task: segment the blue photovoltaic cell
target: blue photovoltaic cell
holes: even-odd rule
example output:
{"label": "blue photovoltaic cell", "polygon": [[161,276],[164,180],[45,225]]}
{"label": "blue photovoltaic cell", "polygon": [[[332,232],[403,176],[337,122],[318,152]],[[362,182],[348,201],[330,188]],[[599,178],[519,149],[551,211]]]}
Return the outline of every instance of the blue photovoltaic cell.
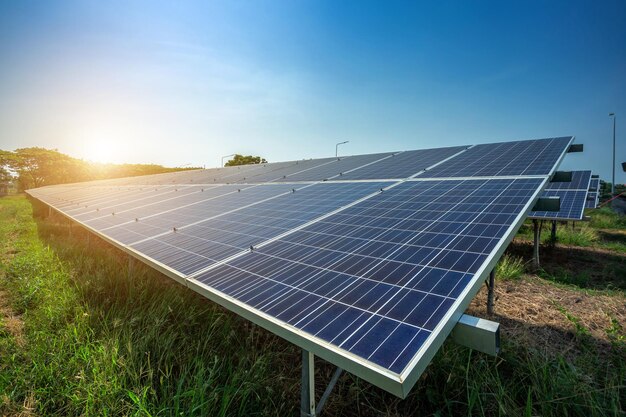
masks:
{"label": "blue photovoltaic cell", "polygon": [[[184,274],[190,274],[266,240],[270,239],[353,202],[374,192],[387,184],[368,182],[355,184],[339,183],[323,183],[299,189],[294,192],[197,223],[191,226],[186,226],[180,222],[176,232],[169,229],[166,234],[131,245],[132,248]],[[176,211],[171,213],[172,218],[179,218],[181,214]]]}
{"label": "blue photovoltaic cell", "polygon": [[531,211],[529,214],[529,218],[535,218],[565,220],[582,220],[584,216],[584,211],[587,195],[587,191],[575,190],[545,190],[542,195],[544,197],[552,197],[556,196],[560,197],[560,209],[558,212],[540,211]]}
{"label": "blue photovoltaic cell", "polygon": [[545,139],[477,145],[457,156],[420,175],[421,178],[496,176],[545,175],[550,174],[573,137],[561,137],[559,138]]}
{"label": "blue photovoltaic cell", "polygon": [[599,178],[592,178],[590,182],[589,189],[589,191],[592,191],[599,192],[600,185],[600,181]]}
{"label": "blue photovoltaic cell", "polygon": [[369,165],[364,166],[347,173],[343,173],[340,177],[334,178],[337,180],[355,180],[378,179],[395,179],[406,178],[442,161],[467,148],[467,146],[459,146],[455,147],[441,148],[409,151],[398,153]]}
{"label": "blue photovoltaic cell", "polygon": [[381,192],[377,195],[198,275],[194,279],[303,331],[399,374],[428,339],[437,325],[453,306],[500,244],[540,186],[544,179],[516,179],[409,181]]}
{"label": "blue photovoltaic cell", "polygon": [[591,175],[591,171],[572,171],[572,177],[571,181],[559,182],[551,182],[546,186],[546,190],[587,190],[590,186]]}

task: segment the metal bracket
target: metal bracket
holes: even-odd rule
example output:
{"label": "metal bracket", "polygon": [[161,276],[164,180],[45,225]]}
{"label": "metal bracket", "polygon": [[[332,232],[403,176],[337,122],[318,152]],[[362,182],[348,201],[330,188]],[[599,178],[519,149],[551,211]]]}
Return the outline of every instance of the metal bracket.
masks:
{"label": "metal bracket", "polygon": [[551,196],[547,197],[540,197],[537,201],[531,211],[543,211],[556,212],[560,211],[560,197],[556,196]]}
{"label": "metal bracket", "polygon": [[551,179],[551,182],[571,182],[572,180],[572,171],[556,171],[553,175]]}
{"label": "metal bracket", "polygon": [[314,354],[303,349],[302,352],[302,368],[301,391],[301,402],[300,417],[315,417],[320,414],[332,390],[336,384],[344,369],[337,367],[326,389],[322,395],[316,406],[315,399],[315,379]]}
{"label": "metal bracket", "polygon": [[570,153],[583,152],[584,148],[584,145],[582,144],[571,144],[567,152]]}
{"label": "metal bracket", "polygon": [[461,317],[451,333],[451,338],[457,343],[475,350],[495,356],[500,352],[500,327],[499,323],[484,319],[464,314]]}

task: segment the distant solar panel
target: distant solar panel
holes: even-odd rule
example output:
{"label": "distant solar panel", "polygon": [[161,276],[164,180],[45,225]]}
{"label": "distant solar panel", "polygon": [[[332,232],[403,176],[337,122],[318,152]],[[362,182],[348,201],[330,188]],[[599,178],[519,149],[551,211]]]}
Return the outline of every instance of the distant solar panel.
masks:
{"label": "distant solar panel", "polygon": [[[510,240],[568,148],[572,137],[507,144],[479,145],[465,151],[451,149],[351,157],[339,161],[313,160],[304,164],[289,163],[232,169],[191,171],[186,173],[128,179],[128,184],[118,180],[29,190],[31,195],[51,205],[114,244],[193,289],[304,348],[404,398],[452,328]],[[338,169],[349,180],[322,182]],[[490,176],[486,178],[434,178],[445,174],[451,177]],[[209,178],[215,179],[217,185],[197,185]],[[238,178],[251,184],[228,185]],[[288,178],[314,182],[283,182]]]}
{"label": "distant solar panel", "polygon": [[558,212],[540,211],[531,211],[529,214],[529,218],[552,220],[567,220],[576,221],[583,220],[584,216],[584,210],[587,198],[587,191],[579,190],[545,190],[542,195],[544,197],[560,197],[560,209]]}
{"label": "distant solar panel", "polygon": [[428,149],[402,152],[394,154],[390,157],[368,165],[360,167],[343,174],[335,179],[340,180],[390,179],[397,179],[409,177],[454,155],[467,148],[467,146],[459,146],[455,147]]}
{"label": "distant solar panel", "polygon": [[591,171],[572,171],[572,176],[571,181],[559,182],[551,182],[546,186],[546,190],[588,190],[590,187],[591,175]]}
{"label": "distant solar panel", "polygon": [[465,152],[446,162],[437,166],[419,176],[432,178],[449,177],[511,176],[526,175],[545,175],[553,171],[554,166],[562,156],[563,148],[571,142],[571,137],[561,137],[557,138],[487,144],[476,145]]}
{"label": "distant solar panel", "polygon": [[371,164],[374,165],[378,162],[393,155],[393,153],[378,153],[378,154],[350,156],[339,158],[334,162],[305,171],[286,176],[277,180],[278,181],[320,181],[343,175],[343,173],[356,169],[362,166]]}

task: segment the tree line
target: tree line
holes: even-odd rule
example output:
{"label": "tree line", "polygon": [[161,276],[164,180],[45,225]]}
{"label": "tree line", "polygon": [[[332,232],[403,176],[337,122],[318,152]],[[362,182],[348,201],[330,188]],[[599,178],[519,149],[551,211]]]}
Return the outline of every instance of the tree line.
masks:
{"label": "tree line", "polygon": [[92,163],[66,155],[55,149],[49,149],[37,147],[30,147],[8,151],[0,150],[0,184],[15,181],[19,191],[49,185],[134,176],[154,174],[193,169],[199,169],[196,167],[179,168],[181,167],[170,168],[155,164],[110,164]]}

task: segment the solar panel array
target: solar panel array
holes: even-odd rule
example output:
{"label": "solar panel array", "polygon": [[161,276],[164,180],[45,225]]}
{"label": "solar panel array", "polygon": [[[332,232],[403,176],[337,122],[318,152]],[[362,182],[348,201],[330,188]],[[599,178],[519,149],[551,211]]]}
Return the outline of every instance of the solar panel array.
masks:
{"label": "solar panel array", "polygon": [[195,171],[38,188],[29,193],[102,237],[196,291],[327,360],[403,398],[443,342],[516,231],[569,147],[572,137],[539,140],[319,159]]}
{"label": "solar panel array", "polygon": [[530,211],[529,218],[537,219],[568,221],[576,221],[583,220],[584,216],[584,210],[586,207],[591,178],[591,171],[572,171],[572,176],[571,181],[555,182],[550,182],[547,186],[541,197],[560,197],[560,210],[556,212],[552,211]]}

